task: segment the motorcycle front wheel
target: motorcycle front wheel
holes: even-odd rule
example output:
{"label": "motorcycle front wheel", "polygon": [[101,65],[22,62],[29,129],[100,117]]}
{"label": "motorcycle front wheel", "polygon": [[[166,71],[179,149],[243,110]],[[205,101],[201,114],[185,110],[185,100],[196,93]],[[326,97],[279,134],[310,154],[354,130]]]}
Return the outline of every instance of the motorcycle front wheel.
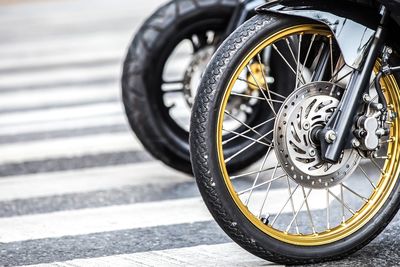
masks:
{"label": "motorcycle front wheel", "polygon": [[[330,118],[341,99],[352,70],[345,65],[339,49],[330,30],[325,26],[303,19],[284,16],[273,16],[257,15],[234,32],[219,49],[205,72],[196,97],[191,120],[191,135],[190,139],[193,169],[202,197],[213,216],[224,231],[236,242],[251,253],[267,260],[283,264],[306,264],[339,259],[351,254],[366,245],[384,229],[399,209],[400,199],[399,189],[400,125],[398,118],[394,116],[383,124],[389,135],[380,138],[377,152],[365,154],[356,148],[346,148],[337,164],[324,163],[319,156],[319,147],[313,136],[314,130],[323,127]],[[239,96],[252,98],[263,103],[265,112],[272,115],[273,131],[266,129],[255,130],[252,124],[243,125],[248,131],[236,133],[238,139],[254,140],[241,154],[262,147],[265,154],[259,161],[238,172],[231,171],[226,164],[232,160],[232,156],[226,154],[222,134],[234,118],[227,110],[231,98]],[[240,79],[243,72],[250,71],[253,63],[263,64],[261,55],[265,51],[275,51],[289,68],[288,76],[294,74],[296,78],[291,86],[291,92],[286,94],[275,92],[255,79],[251,81]],[[381,87],[392,114],[399,114],[400,108],[399,78],[394,74],[381,79]],[[323,47],[329,47],[328,75],[321,76],[320,80],[314,81],[316,69],[322,55]],[[369,91],[370,101],[360,106],[360,111],[370,115],[374,112],[370,107],[379,104],[377,89],[372,82]],[[250,83],[258,87],[259,96],[250,95],[240,90],[242,83]],[[376,63],[375,74],[379,69],[379,59]],[[376,75],[371,72],[371,82]]]}

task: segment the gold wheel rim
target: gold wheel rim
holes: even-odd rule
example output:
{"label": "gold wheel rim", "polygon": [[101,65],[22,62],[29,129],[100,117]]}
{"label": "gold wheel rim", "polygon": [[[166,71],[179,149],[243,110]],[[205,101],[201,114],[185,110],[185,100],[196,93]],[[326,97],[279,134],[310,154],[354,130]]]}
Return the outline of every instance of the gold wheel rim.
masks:
{"label": "gold wheel rim", "polygon": [[[242,213],[254,226],[269,236],[286,243],[303,246],[316,246],[328,244],[342,239],[351,235],[361,228],[375,216],[385,203],[393,189],[397,181],[399,173],[398,160],[399,156],[398,146],[398,135],[400,131],[400,126],[396,117],[393,122],[390,132],[390,138],[394,141],[388,144],[388,153],[391,157],[385,160],[383,169],[386,175],[381,175],[375,189],[365,205],[360,209],[350,218],[340,225],[320,233],[304,235],[302,234],[292,234],[281,231],[264,224],[247,208],[239,197],[232,183],[226,167],[222,143],[222,130],[224,118],[224,113],[230,95],[236,80],[249,62],[253,58],[266,47],[283,38],[290,35],[307,33],[312,34],[319,34],[327,36],[331,36],[331,32],[323,26],[310,24],[311,25],[301,25],[285,29],[274,34],[263,41],[247,54],[233,74],[224,93],[218,116],[217,127],[217,151],[220,169],[226,186],[233,200]],[[392,107],[394,112],[399,113],[398,107],[400,98],[398,85],[393,75],[382,78],[381,83],[388,104]],[[378,61],[375,69],[379,68]]]}

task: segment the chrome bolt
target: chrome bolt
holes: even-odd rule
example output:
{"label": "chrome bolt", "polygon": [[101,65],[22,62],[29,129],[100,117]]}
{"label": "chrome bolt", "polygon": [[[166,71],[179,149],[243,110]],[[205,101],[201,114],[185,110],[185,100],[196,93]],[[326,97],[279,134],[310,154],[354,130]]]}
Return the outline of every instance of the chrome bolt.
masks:
{"label": "chrome bolt", "polygon": [[309,149],[309,154],[312,158],[313,157],[316,155],[316,151],[313,149]]}
{"label": "chrome bolt", "polygon": [[371,101],[371,97],[367,94],[364,94],[363,97],[363,101],[367,103],[369,103]]}
{"label": "chrome bolt", "polygon": [[328,143],[332,143],[336,140],[337,136],[335,132],[333,130],[329,130],[325,135],[325,139]]}
{"label": "chrome bolt", "polygon": [[305,122],[303,125],[303,129],[305,130],[309,130],[310,129],[310,125],[309,122]]}
{"label": "chrome bolt", "polygon": [[360,147],[360,145],[361,145],[359,140],[355,139],[353,139],[352,142],[352,146],[356,148]]}

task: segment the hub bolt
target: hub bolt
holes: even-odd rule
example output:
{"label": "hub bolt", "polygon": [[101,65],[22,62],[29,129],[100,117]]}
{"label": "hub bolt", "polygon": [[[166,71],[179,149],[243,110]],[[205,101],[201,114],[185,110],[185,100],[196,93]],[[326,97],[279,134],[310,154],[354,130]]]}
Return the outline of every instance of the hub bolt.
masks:
{"label": "hub bolt", "polygon": [[314,149],[310,149],[309,151],[309,155],[312,157],[314,157],[316,155],[316,151]]}
{"label": "hub bolt", "polygon": [[309,122],[305,122],[303,125],[303,129],[305,130],[309,130],[310,128],[310,123]]}

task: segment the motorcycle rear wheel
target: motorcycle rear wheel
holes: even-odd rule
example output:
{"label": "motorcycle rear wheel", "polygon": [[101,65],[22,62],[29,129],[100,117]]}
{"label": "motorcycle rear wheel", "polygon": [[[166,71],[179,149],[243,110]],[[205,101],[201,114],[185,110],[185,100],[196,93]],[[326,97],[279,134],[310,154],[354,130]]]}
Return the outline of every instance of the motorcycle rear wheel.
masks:
{"label": "motorcycle rear wheel", "polygon": [[[157,159],[177,170],[187,173],[192,173],[188,141],[189,135],[188,130],[170,114],[174,106],[165,102],[164,97],[168,94],[173,94],[177,89],[163,90],[164,85],[171,87],[177,86],[183,90],[181,82],[184,78],[179,78],[179,83],[172,81],[169,77],[165,77],[164,70],[168,64],[168,60],[182,41],[187,40],[193,42],[194,50],[204,49],[215,44],[207,44],[205,39],[208,32],[221,34],[226,30],[237,0],[218,1],[198,0],[174,0],[161,7],[149,18],[143,24],[136,34],[130,46],[124,62],[122,80],[122,96],[126,114],[131,128],[148,152]],[[189,126],[190,108],[180,113],[185,113],[188,119],[185,125]]]}

